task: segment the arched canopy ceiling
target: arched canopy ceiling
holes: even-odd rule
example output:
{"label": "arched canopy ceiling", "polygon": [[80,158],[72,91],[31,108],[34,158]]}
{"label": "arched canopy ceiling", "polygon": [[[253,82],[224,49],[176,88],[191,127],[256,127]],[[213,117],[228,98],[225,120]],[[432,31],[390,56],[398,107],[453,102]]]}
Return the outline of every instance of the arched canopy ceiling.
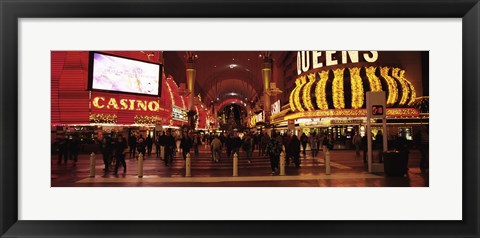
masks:
{"label": "arched canopy ceiling", "polygon": [[257,90],[253,85],[246,82],[240,79],[235,79],[225,78],[208,87],[206,93],[206,98],[210,98],[211,102],[216,102],[218,103],[225,100],[231,98],[235,98],[247,102],[253,98],[257,94]]}
{"label": "arched canopy ceiling", "polygon": [[[236,97],[243,100],[247,97],[249,101],[262,92],[262,86],[261,69],[263,61],[263,56],[261,51],[195,51],[196,56],[195,61],[196,73],[195,94],[200,93],[204,102],[216,101],[217,96],[221,101],[229,97],[223,97],[228,94],[235,95],[239,95]],[[164,51],[164,60],[165,70],[167,74],[172,74],[178,83],[185,83],[185,67],[187,60],[186,51]],[[179,66],[180,61],[184,64]]]}
{"label": "arched canopy ceiling", "polygon": [[241,107],[241,108],[245,108],[245,105],[243,101],[238,99],[226,99],[220,103],[218,107],[218,111],[220,111],[225,107],[230,105],[235,104]]}

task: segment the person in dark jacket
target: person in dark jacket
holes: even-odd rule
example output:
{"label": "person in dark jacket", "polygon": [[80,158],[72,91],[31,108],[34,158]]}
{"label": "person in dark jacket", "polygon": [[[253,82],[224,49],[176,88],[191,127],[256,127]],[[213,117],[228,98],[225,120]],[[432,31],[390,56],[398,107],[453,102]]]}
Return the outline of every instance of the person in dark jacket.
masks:
{"label": "person in dark jacket", "polygon": [[367,160],[368,146],[367,135],[364,135],[361,139],[361,147],[363,151],[363,161],[366,165],[367,162]]}
{"label": "person in dark jacket", "polygon": [[272,171],[272,175],[276,173],[278,171],[279,167],[279,163],[280,155],[282,151],[282,144],[276,139],[276,135],[277,136],[275,132],[272,132],[272,136],[266,147],[267,154],[269,155],[270,159],[271,167]]}
{"label": "person in dark jacket", "polygon": [[291,139],[292,139],[292,135],[288,134],[290,133],[285,133],[282,140],[283,146],[285,149],[286,161],[286,165],[289,166],[292,156],[290,152],[289,144]]}
{"label": "person in dark jacket", "polygon": [[238,157],[239,156],[239,152],[241,147],[242,147],[242,141],[238,135],[237,135],[233,137],[232,142],[232,155],[236,154],[234,153],[236,153]]}
{"label": "person in dark jacket", "polygon": [[300,141],[296,135],[292,135],[288,145],[288,149],[289,153],[292,158],[296,168],[299,168],[300,166]]}
{"label": "person in dark jacket", "polygon": [[112,155],[112,145],[111,138],[108,136],[106,136],[102,139],[101,144],[101,151],[103,156],[104,166],[105,166],[104,169],[105,173],[108,173],[109,169],[110,159]]}
{"label": "person in dark jacket", "polygon": [[137,146],[137,151],[142,154],[144,159],[147,157],[145,155],[146,149],[145,147],[146,145],[145,139],[144,139],[142,134],[140,134],[139,139],[138,137],[136,148]]}
{"label": "person in dark jacket", "polygon": [[246,153],[246,157],[248,161],[248,163],[251,163],[252,152],[253,148],[253,140],[252,136],[254,135],[246,134],[245,138],[244,136],[244,141],[242,142],[242,146]]}
{"label": "person in dark jacket", "polygon": [[194,152],[195,156],[198,156],[199,152],[199,147],[201,144],[201,140],[199,135],[197,133],[195,136],[194,134],[193,142]]}
{"label": "person in dark jacket", "polygon": [[68,156],[68,139],[66,138],[59,138],[57,142],[58,150],[58,159],[57,163],[60,164],[61,164],[62,158],[63,156],[64,163],[67,164]]}
{"label": "person in dark jacket", "polygon": [[146,139],[145,141],[147,148],[147,153],[150,157],[152,150],[153,144],[153,140],[150,135],[151,134],[149,134]]}
{"label": "person in dark jacket", "polygon": [[173,156],[175,152],[174,151],[176,147],[176,141],[172,134],[171,135],[171,130],[168,130],[167,133],[163,139],[164,147],[165,153],[164,151],[165,156],[164,161],[166,166],[170,166],[173,161]]}
{"label": "person in dark jacket", "polygon": [[158,134],[155,141],[156,151],[156,157],[161,159],[160,156],[161,147],[164,146],[164,141],[163,143],[165,136],[165,132],[163,132],[162,131],[161,136],[159,132]]}
{"label": "person in dark jacket", "polygon": [[270,137],[267,133],[266,131],[260,138],[260,143],[259,156],[262,156],[267,155],[266,150],[267,145],[269,142],[271,138]]}
{"label": "person in dark jacket", "polygon": [[306,156],[306,150],[307,144],[309,140],[305,133],[302,133],[301,137],[300,138],[301,143],[303,150],[303,154],[305,158]]}
{"label": "person in dark jacket", "polygon": [[135,158],[136,150],[137,139],[135,135],[133,134],[131,134],[128,139],[129,150],[130,158]]}
{"label": "person in dark jacket", "polygon": [[233,136],[232,134],[229,134],[228,137],[225,138],[225,142],[226,152],[227,158],[231,158],[230,157],[232,153],[233,143],[234,143]]}
{"label": "person in dark jacket", "polygon": [[375,138],[375,144],[378,151],[378,157],[379,163],[382,163],[383,161],[383,150],[384,152],[383,143],[383,134],[381,130],[379,130],[376,135]]}
{"label": "person in dark jacket", "polygon": [[118,171],[118,167],[119,167],[121,163],[125,171],[122,172],[126,173],[127,165],[126,167],[125,156],[125,151],[127,148],[127,144],[125,140],[122,136],[118,136],[117,139],[117,140],[114,145],[115,160],[116,160],[115,166],[115,170],[114,174],[116,175]]}
{"label": "person in dark jacket", "polygon": [[78,156],[79,142],[77,137],[75,136],[71,139],[70,144],[70,154],[71,158],[73,161],[73,166],[75,167],[78,160]]}
{"label": "person in dark jacket", "polygon": [[187,133],[188,132],[184,132],[180,143],[180,147],[182,150],[183,159],[186,160],[186,155],[189,153],[193,143],[192,144],[192,139],[190,137]]}

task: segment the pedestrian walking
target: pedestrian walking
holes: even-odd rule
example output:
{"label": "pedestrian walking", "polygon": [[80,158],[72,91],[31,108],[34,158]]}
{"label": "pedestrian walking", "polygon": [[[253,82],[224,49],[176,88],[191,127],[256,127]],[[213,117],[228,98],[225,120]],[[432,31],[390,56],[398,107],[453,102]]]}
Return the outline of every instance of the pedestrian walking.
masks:
{"label": "pedestrian walking", "polygon": [[176,146],[176,142],[175,137],[173,137],[171,130],[167,130],[164,140],[164,151],[165,156],[164,161],[166,166],[168,166],[172,164]]}
{"label": "pedestrian walking", "polygon": [[293,160],[293,164],[294,163],[296,168],[299,168],[300,166],[300,141],[296,135],[292,135],[287,147],[288,147],[289,154]]}
{"label": "pedestrian walking", "polygon": [[180,147],[182,150],[183,159],[186,160],[186,155],[189,153],[192,146],[192,140],[187,133],[188,132],[184,132],[181,140]]}
{"label": "pedestrian walking", "polygon": [[282,151],[282,144],[276,139],[276,135],[277,136],[275,132],[272,132],[272,136],[269,142],[266,147],[267,154],[269,155],[271,165],[272,175],[279,171],[279,158]]}
{"label": "pedestrian walking", "polygon": [[136,151],[137,137],[133,134],[131,134],[128,139],[129,151],[130,158],[135,158]]}
{"label": "pedestrian walking", "polygon": [[300,138],[301,143],[303,150],[303,156],[306,157],[306,149],[308,141],[308,136],[304,133],[303,132]]}
{"label": "pedestrian walking", "polygon": [[115,164],[115,169],[114,174],[117,175],[119,166],[122,165],[124,169],[122,173],[126,173],[127,168],[125,160],[125,155],[127,147],[127,143],[123,137],[124,136],[119,135],[117,138],[117,140],[114,145],[114,150],[116,163]]}
{"label": "pedestrian walking", "polygon": [[357,132],[356,132],[352,139],[352,143],[355,147],[356,153],[356,159],[359,159],[360,158],[360,154],[361,142],[362,139],[359,133]]}
{"label": "pedestrian walking", "polygon": [[152,151],[153,144],[153,140],[150,135],[150,133],[145,140],[145,141],[147,148],[147,152],[148,156],[150,156]]}
{"label": "pedestrian walking", "polygon": [[144,139],[142,134],[141,133],[137,141],[136,148],[137,146],[137,151],[142,154],[144,159],[146,159],[145,152],[146,152],[146,148],[145,148],[146,146],[145,139]]}
{"label": "pedestrian walking", "polygon": [[220,140],[216,134],[213,139],[211,145],[213,160],[215,162],[219,162],[221,156],[222,144]]}

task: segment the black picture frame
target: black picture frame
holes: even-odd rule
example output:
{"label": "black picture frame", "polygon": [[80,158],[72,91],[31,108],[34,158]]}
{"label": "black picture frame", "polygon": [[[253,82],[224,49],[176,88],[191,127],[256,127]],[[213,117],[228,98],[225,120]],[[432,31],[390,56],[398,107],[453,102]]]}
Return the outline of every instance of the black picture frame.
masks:
{"label": "black picture frame", "polygon": [[[389,0],[301,0],[297,1],[265,0],[254,1],[190,0],[146,0],[142,1],[128,0],[118,1],[62,0],[0,0],[1,32],[0,129],[0,231],[1,237],[185,237],[359,237],[479,237],[479,167],[478,158],[479,152],[478,129],[479,117],[479,54],[480,6],[477,0],[417,0],[411,1]],[[32,221],[18,220],[18,138],[18,112],[18,18],[46,18],[94,17],[98,18],[151,17],[174,17],[178,18],[203,17],[275,17],[307,17],[311,18],[328,17],[342,18],[363,17],[373,17],[404,18],[408,17],[429,18],[462,18],[463,77],[462,81],[463,139],[462,151],[463,171],[462,191],[463,203],[463,221],[457,221]]]}

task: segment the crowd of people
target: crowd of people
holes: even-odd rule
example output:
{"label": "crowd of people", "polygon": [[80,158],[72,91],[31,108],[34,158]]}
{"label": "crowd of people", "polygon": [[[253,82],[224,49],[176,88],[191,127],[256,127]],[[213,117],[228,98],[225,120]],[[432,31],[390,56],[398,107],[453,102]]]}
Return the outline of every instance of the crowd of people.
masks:
{"label": "crowd of people", "polygon": [[57,164],[62,164],[62,160],[66,165],[69,159],[73,161],[73,166],[75,166],[78,159],[79,145],[79,141],[78,137],[74,136],[70,138],[69,137],[59,138],[55,141],[58,157]]}
{"label": "crowd of people", "polygon": [[[148,134],[146,138],[141,134],[137,135],[132,133],[125,139],[121,134],[113,138],[107,135],[102,137],[98,144],[103,157],[105,174],[109,172],[109,168],[114,166],[114,173],[117,174],[119,166],[123,166],[125,174],[127,168],[125,158],[127,154],[131,159],[136,160],[141,153],[145,159],[152,157],[153,146],[155,146],[155,157],[163,160],[166,166],[170,166],[177,152],[181,152],[183,160],[193,150],[194,157],[199,155],[199,149],[202,144],[210,148],[212,162],[219,163],[225,151],[225,158],[230,159],[236,154],[245,158],[250,164],[254,153],[258,150],[258,156],[269,158],[273,175],[278,172],[280,154],[284,151],[287,166],[293,165],[299,169],[301,161],[300,159],[302,152],[305,159],[308,144],[310,148],[311,156],[315,161],[321,149],[333,149],[334,140],[332,135],[328,136],[323,133],[312,133],[308,135],[304,133],[299,137],[291,133],[279,133],[272,131],[270,136],[267,132],[259,133],[245,133],[241,138],[238,133],[216,134],[198,134],[184,132],[176,135],[170,129],[159,133],[153,138]],[[56,140],[58,155],[58,164],[67,163],[68,159],[73,160],[74,167],[78,159],[79,141],[75,136]],[[415,137],[417,146],[421,153],[420,169],[425,172],[428,168],[428,127],[422,127]],[[363,151],[363,162],[367,163],[367,137],[356,132],[351,141],[355,148],[355,158],[360,159],[360,151]],[[383,135],[380,129],[375,135],[371,146],[377,153],[373,155],[375,161],[382,162],[383,144]],[[410,146],[406,139],[404,134],[400,134],[394,145],[397,150],[408,155]]]}

